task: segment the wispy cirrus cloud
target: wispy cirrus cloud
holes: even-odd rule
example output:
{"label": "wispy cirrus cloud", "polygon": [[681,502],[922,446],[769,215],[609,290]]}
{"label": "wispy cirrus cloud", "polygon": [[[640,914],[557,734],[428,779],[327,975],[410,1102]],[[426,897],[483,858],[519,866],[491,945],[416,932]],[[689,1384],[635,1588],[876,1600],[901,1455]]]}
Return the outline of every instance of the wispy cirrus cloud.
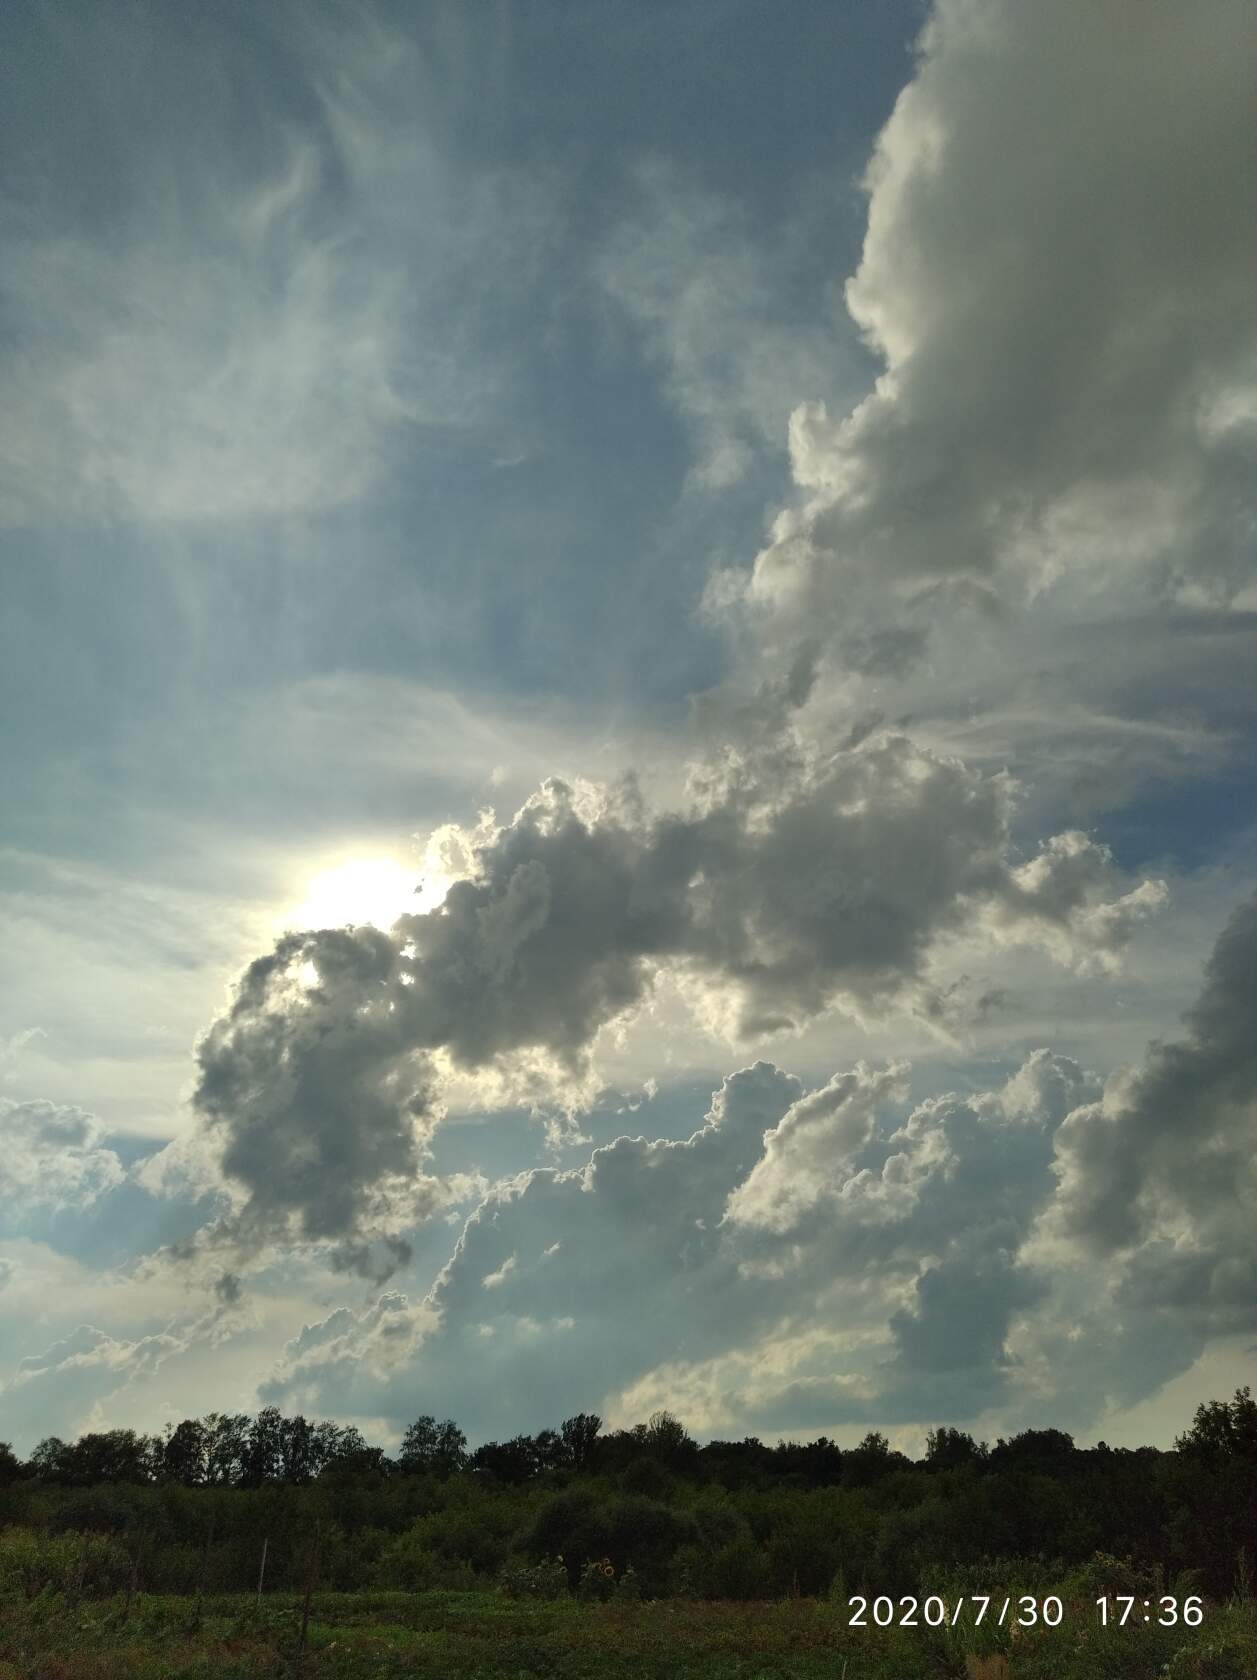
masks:
{"label": "wispy cirrus cloud", "polygon": [[[0,425],[0,519],[16,525],[240,520],[325,511],[363,496],[408,450],[467,448],[492,451],[505,370],[472,347],[476,312],[527,279],[558,212],[544,182],[499,169],[460,178],[435,104],[417,124],[410,96],[427,63],[424,42],[363,16],[361,29],[314,10],[285,14],[292,28],[267,40],[267,51],[286,57],[290,85],[280,106],[258,63],[226,61],[221,37],[204,45],[235,83],[245,131],[266,111],[270,145],[250,153],[235,139],[223,157],[212,77],[184,106],[161,110],[162,145],[149,148],[120,121],[101,134],[130,190],[106,226],[60,221],[33,177],[24,197],[3,205],[7,257],[0,310],[8,329],[3,371],[9,396]],[[120,34],[136,53],[165,60],[173,44],[130,24]],[[61,44],[68,79],[95,36]]]}

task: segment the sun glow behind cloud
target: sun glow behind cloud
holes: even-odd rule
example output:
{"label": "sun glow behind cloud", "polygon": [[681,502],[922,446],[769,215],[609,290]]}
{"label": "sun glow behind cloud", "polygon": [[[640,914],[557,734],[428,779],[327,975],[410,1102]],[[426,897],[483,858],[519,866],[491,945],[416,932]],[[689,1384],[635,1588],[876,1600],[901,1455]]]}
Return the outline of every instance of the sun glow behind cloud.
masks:
{"label": "sun glow behind cloud", "polygon": [[302,900],[276,917],[276,926],[289,931],[368,924],[387,930],[402,914],[428,912],[442,901],[450,883],[446,877],[426,873],[386,856],[352,856],[309,877]]}

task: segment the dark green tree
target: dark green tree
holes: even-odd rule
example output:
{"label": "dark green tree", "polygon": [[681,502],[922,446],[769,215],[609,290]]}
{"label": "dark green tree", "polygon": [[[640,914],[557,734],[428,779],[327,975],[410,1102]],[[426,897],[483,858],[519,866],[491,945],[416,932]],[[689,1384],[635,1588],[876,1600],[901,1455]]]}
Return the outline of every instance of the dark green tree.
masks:
{"label": "dark green tree", "polygon": [[897,1469],[908,1468],[909,1462],[905,1456],[891,1449],[888,1438],[881,1432],[869,1431],[856,1448],[845,1453],[843,1458],[842,1481],[845,1486],[856,1487],[869,1486]]}
{"label": "dark green tree", "polygon": [[229,1486],[241,1482],[251,1421],[247,1414],[221,1414],[214,1411],[201,1420],[206,1432],[206,1480],[212,1486]]}
{"label": "dark green tree", "polygon": [[319,1467],[316,1458],[316,1440],[313,1428],[303,1415],[298,1414],[292,1417],[282,1418],[278,1428],[279,1479],[290,1485],[303,1485],[313,1479]]}
{"label": "dark green tree", "polygon": [[1218,1462],[1241,1460],[1257,1463],[1257,1406],[1248,1387],[1236,1389],[1233,1400],[1203,1403],[1198,1405],[1191,1428],[1176,1440],[1175,1448],[1180,1453]]}
{"label": "dark green tree", "polygon": [[498,1481],[508,1484],[522,1483],[535,1475],[540,1467],[533,1437],[521,1435],[504,1442],[485,1442],[473,1453],[469,1462],[473,1470],[490,1475]]}
{"label": "dark green tree", "polygon": [[451,1418],[439,1423],[430,1415],[423,1415],[409,1426],[403,1437],[397,1461],[400,1468],[409,1472],[423,1471],[447,1476],[462,1468],[467,1463],[467,1444],[465,1435]]}
{"label": "dark green tree", "polygon": [[243,1486],[256,1487],[278,1479],[282,1463],[283,1419],[277,1407],[268,1407],[259,1412],[249,1426],[242,1453],[240,1478]]}
{"label": "dark green tree", "polygon": [[559,1431],[568,1467],[579,1473],[589,1467],[603,1420],[596,1414],[579,1413],[565,1420]]}
{"label": "dark green tree", "polygon": [[933,1470],[944,1470],[958,1468],[964,1465],[981,1463],[987,1455],[987,1449],[976,1441],[972,1435],[959,1429],[944,1425],[927,1432],[925,1463]]}
{"label": "dark green tree", "polygon": [[671,1412],[660,1410],[652,1414],[645,1427],[643,1446],[646,1452],[670,1468],[677,1470],[687,1467],[695,1461],[698,1449],[682,1423]]}
{"label": "dark green tree", "polygon": [[185,1419],[176,1426],[168,1426],[162,1447],[160,1479],[179,1483],[189,1487],[202,1485],[206,1481],[208,1437],[206,1426],[201,1420]]}
{"label": "dark green tree", "polygon": [[32,1451],[28,1460],[28,1471],[40,1481],[54,1483],[67,1481],[67,1463],[68,1445],[61,1437],[51,1436],[42,1439]]}

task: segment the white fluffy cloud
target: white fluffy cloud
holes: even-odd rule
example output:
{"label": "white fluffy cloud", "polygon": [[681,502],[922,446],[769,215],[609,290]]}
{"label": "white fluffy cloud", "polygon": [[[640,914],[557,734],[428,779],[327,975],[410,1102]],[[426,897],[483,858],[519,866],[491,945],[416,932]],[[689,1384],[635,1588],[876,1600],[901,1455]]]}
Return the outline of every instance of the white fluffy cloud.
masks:
{"label": "white fluffy cloud", "polygon": [[683,1143],[620,1138],[574,1172],[536,1170],[490,1194],[471,1219],[436,1285],[418,1310],[394,1293],[362,1317],[343,1310],[294,1341],[267,1394],[327,1409],[397,1416],[419,1391],[481,1433],[540,1423],[583,1405],[619,1415],[635,1399],[669,1390],[674,1404],[700,1396],[698,1422],[715,1427],[763,1422],[787,1428],[973,1415],[998,1401],[1015,1410],[1018,1378],[1006,1346],[1019,1315],[1046,1296],[1049,1283],[1019,1258],[1037,1212],[1053,1193],[1052,1138],[1069,1110],[1099,1087],[1074,1064],[1041,1050],[1004,1086],[979,1096],[932,1098],[895,1122],[907,1070],[859,1068],[806,1095],[797,1081],[762,1062],[725,1080],[701,1129]]}
{"label": "white fluffy cloud", "polygon": [[102,1144],[102,1129],[95,1117],[81,1108],[40,1100],[20,1101],[0,1097],[0,1217],[7,1226],[18,1226],[31,1212],[83,1208],[123,1181],[124,1170],[116,1154]]}
{"label": "white fluffy cloud", "polygon": [[827,1085],[792,1104],[779,1123],[763,1137],[763,1156],[729,1199],[727,1213],[734,1222],[781,1232],[795,1228],[802,1214],[833,1193],[850,1172],[852,1160],[872,1138],[877,1106],[906,1093],[902,1065],[874,1071],[861,1064],[849,1073],[834,1076]]}
{"label": "white fluffy cloud", "polygon": [[[53,1434],[73,1435],[89,1425],[99,1408],[129,1390],[132,1385],[157,1372],[165,1360],[186,1350],[190,1343],[187,1332],[172,1329],[131,1338],[114,1336],[85,1323],[38,1354],[21,1359],[11,1377],[0,1386],[6,1425],[19,1439],[32,1441]],[[125,1416],[125,1398],[116,1410]]]}
{"label": "white fluffy cloud", "polygon": [[832,419],[816,402],[796,408],[789,433],[795,477],[807,500],[782,514],[755,566],[750,601],[796,625],[825,626],[848,668],[892,670],[920,652],[940,612],[992,610],[1063,575],[1077,595],[1098,600],[1128,584],[1192,602],[1231,600],[1254,582],[1253,450],[1257,440],[1257,317],[1251,304],[1257,230],[1246,206],[1257,44],[1243,0],[1212,0],[1187,10],[1166,0],[1141,8],[1139,30],[1115,0],[1023,7],[1006,0],[939,0],[920,39],[917,71],[880,136],[867,175],[869,218],[862,260],[846,291],[850,313],[886,366],[873,391],[847,415]]}

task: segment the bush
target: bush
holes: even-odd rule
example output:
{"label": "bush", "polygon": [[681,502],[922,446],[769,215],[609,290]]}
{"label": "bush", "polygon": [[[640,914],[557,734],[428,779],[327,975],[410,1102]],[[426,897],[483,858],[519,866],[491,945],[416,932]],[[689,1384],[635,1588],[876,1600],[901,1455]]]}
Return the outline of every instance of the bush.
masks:
{"label": "bush", "polygon": [[1252,1680],[1253,1646],[1235,1636],[1223,1634],[1194,1646],[1180,1648],[1161,1670],[1158,1680]]}
{"label": "bush", "polygon": [[708,1577],[713,1597],[742,1600],[758,1599],[766,1596],[769,1590],[770,1574],[768,1560],[748,1533],[735,1539],[721,1548],[711,1560]]}
{"label": "bush", "polygon": [[1120,1558],[1097,1550],[1087,1562],[1070,1573],[1062,1584],[1063,1597],[1089,1603],[1102,1596],[1150,1597],[1160,1590],[1160,1584],[1153,1571],[1136,1567],[1129,1558]]}
{"label": "bush", "polygon": [[504,1565],[497,1575],[497,1590],[504,1596],[515,1599],[557,1600],[569,1592],[568,1572],[561,1556],[533,1563],[517,1563]]}
{"label": "bush", "polygon": [[68,1531],[54,1535],[13,1527],[0,1531],[0,1594],[19,1595],[31,1601],[44,1591],[104,1594],[116,1591],[128,1579],[132,1564],[123,1546],[113,1537]]}
{"label": "bush", "polygon": [[586,1560],[581,1572],[576,1594],[584,1602],[605,1602],[613,1596],[616,1583],[616,1571],[610,1557]]}
{"label": "bush", "polygon": [[618,1601],[635,1601],[640,1599],[641,1595],[640,1581],[630,1564],[625,1569],[616,1582],[615,1596]]}

